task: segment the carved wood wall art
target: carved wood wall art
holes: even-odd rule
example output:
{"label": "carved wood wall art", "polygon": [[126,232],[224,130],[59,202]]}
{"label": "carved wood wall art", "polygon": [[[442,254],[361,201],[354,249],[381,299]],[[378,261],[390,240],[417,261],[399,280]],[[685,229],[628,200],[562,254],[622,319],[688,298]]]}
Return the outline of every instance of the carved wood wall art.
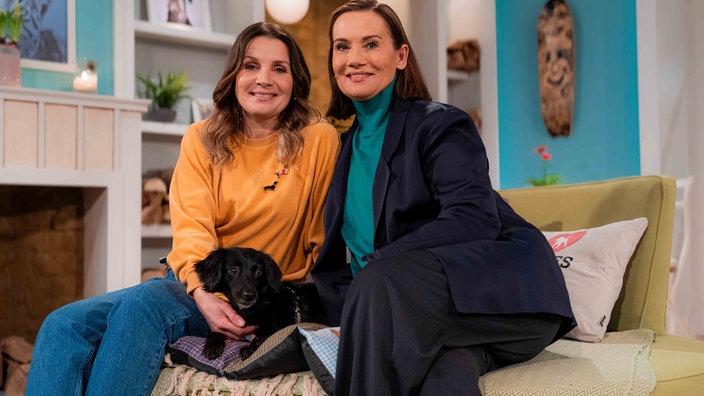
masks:
{"label": "carved wood wall art", "polygon": [[538,62],[539,84],[542,117],[549,133],[553,136],[570,136],[571,132],[574,103],[575,63],[575,48],[573,22],[569,7],[564,0],[548,0],[541,11],[538,21]]}

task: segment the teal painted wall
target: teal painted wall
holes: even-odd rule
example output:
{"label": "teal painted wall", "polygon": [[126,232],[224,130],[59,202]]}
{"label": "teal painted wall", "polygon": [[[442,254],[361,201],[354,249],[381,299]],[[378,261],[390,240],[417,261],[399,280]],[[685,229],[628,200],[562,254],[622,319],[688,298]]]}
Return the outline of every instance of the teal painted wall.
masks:
{"label": "teal painted wall", "polygon": [[[97,61],[98,81],[98,94],[107,95],[114,95],[114,63],[113,40],[113,0],[75,0],[76,14],[76,58],[79,64],[86,59]],[[22,87],[62,91],[73,91],[73,74],[67,73],[25,68],[22,72]]]}
{"label": "teal painted wall", "polygon": [[501,188],[514,188],[526,186],[525,178],[542,176],[542,164],[539,156],[533,153],[533,148],[543,144],[547,145],[553,159],[547,163],[549,173],[560,173],[565,184],[636,175],[640,173],[636,32],[636,0],[568,0],[574,23],[576,56],[575,65],[576,81],[572,136],[551,138],[544,125],[540,111],[537,64],[537,19],[545,0],[496,0],[496,16],[499,105],[499,132]]}

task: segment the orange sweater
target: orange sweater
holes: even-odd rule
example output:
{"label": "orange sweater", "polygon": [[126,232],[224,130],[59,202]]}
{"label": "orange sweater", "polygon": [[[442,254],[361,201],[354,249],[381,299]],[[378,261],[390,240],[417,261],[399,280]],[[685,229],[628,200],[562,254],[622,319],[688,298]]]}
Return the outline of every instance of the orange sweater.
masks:
{"label": "orange sweater", "polygon": [[[283,172],[284,166],[276,158],[277,134],[261,139],[248,139],[234,151],[234,161],[219,168],[212,165],[200,137],[206,121],[192,124],[182,139],[179,158],[172,179],[169,198],[173,236],[173,247],[166,260],[179,280],[187,284],[187,292],[191,292],[202,284],[192,266],[217,247],[237,246],[254,248],[271,255],[281,268],[285,280],[302,279],[307,275],[318,254],[324,239],[323,220],[323,207],[340,146],[339,135],[331,125],[324,123],[314,124],[303,129],[303,149],[300,157]],[[276,180],[275,188],[265,190],[264,186],[272,186]]]}

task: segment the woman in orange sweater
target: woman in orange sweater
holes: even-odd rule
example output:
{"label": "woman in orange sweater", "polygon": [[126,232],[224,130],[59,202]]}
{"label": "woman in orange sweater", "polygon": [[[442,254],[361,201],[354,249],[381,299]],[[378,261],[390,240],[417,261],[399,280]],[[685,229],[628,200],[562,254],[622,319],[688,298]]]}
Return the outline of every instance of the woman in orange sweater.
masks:
{"label": "woman in orange sweater", "polygon": [[223,246],[241,246],[254,248],[269,254],[279,265],[286,280],[295,281],[306,277],[323,243],[323,205],[339,149],[339,136],[332,126],[321,121],[320,115],[308,101],[311,77],[301,51],[288,32],[276,25],[257,23],[243,30],[232,47],[224,72],[213,93],[216,111],[210,119],[193,124],[183,137],[180,155],[171,183],[170,202],[174,246],[167,258],[169,270],[165,278],[152,280],[130,288],[76,302],[59,309],[48,316],[37,337],[27,390],[28,394],[92,394],[133,395],[150,393],[158,376],[166,345],[185,335],[206,336],[210,329],[239,340],[253,331],[227,302],[204,290],[193,266],[215,248]]}

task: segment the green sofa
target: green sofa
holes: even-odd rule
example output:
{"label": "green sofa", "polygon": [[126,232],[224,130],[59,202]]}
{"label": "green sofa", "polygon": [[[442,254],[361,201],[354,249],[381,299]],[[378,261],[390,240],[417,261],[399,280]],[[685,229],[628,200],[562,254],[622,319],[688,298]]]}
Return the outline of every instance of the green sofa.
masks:
{"label": "green sofa", "polygon": [[[704,342],[669,335],[665,334],[666,305],[675,202],[675,180],[670,178],[654,176],[640,176],[598,182],[505,190],[500,193],[518,213],[544,231],[562,231],[596,227],[610,223],[642,217],[648,217],[648,226],[630,261],[625,273],[623,286],[607,329],[613,332],[647,328],[656,332],[656,338],[650,350],[649,360],[657,379],[653,395],[695,395],[704,394]],[[321,389],[311,382],[311,372],[287,375],[296,385],[287,394],[320,394]],[[164,367],[155,394],[164,394],[165,384],[186,373],[178,367]],[[217,388],[226,394],[250,394],[250,390],[255,383],[248,381],[246,391],[232,391],[238,387],[244,390],[244,385],[210,385],[210,390]],[[187,384],[181,383],[179,393],[190,394]]]}
{"label": "green sofa", "polygon": [[673,230],[676,188],[674,179],[660,176],[639,176],[598,182],[505,190],[501,193],[518,213],[543,231],[573,230],[594,227],[618,221],[647,216],[649,224],[626,269],[622,291],[613,311],[608,330],[615,331],[643,328],[654,330],[657,334],[650,353],[650,362],[657,378],[657,383],[652,395],[695,395],[704,394],[704,342],[666,334],[665,329],[669,268]]}

